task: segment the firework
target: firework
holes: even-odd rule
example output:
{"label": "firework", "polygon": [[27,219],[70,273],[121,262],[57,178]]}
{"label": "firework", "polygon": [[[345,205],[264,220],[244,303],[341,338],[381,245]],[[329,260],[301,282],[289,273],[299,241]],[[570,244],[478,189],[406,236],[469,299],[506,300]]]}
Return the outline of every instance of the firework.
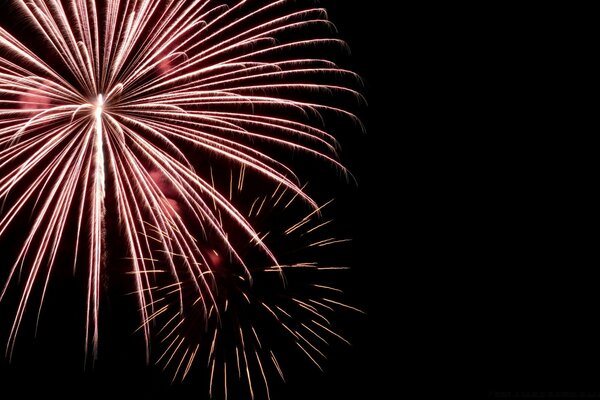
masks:
{"label": "firework", "polygon": [[[192,280],[171,283],[168,275],[164,284],[160,284],[151,289],[157,308],[146,323],[156,323],[160,328],[156,334],[161,350],[156,363],[172,373],[173,381],[187,377],[195,360],[207,360],[199,364],[209,367],[208,389],[211,395],[219,392],[222,398],[242,398],[246,393],[253,397],[270,398],[270,385],[267,376],[274,375],[284,380],[294,350],[320,369],[326,357],[323,347],[333,340],[350,343],[332,327],[331,316],[335,309],[359,310],[340,301],[342,291],[325,282],[345,266],[318,263],[317,258],[324,248],[343,246],[348,240],[330,236],[332,221],[320,218],[332,204],[333,200],[297,220],[291,218],[306,208],[294,200],[295,195],[277,187],[273,193],[253,198],[248,196],[244,199],[243,181],[245,173],[241,172],[233,185],[234,179],[229,180],[229,192],[238,206],[261,234],[261,240],[277,253],[281,263],[274,265],[269,258],[257,251],[254,243],[236,245],[251,267],[252,284],[241,269],[215,249],[210,252],[211,275],[218,289],[214,291],[214,302],[207,311]],[[180,304],[176,299],[181,295],[186,299]],[[159,281],[163,280],[160,272],[154,276]]]}
{"label": "firework", "polygon": [[[348,83],[358,79],[352,72],[341,69],[322,55],[345,45],[333,36],[334,29],[322,9],[291,1],[170,1],[16,0],[8,3],[32,33],[25,41],[8,28],[0,27],[0,238],[9,235],[18,221],[29,220],[0,293],[0,302],[13,285],[22,288],[10,330],[6,353],[11,357],[26,309],[37,296],[39,314],[52,275],[58,267],[56,257],[64,246],[71,246],[75,267],[87,270],[86,354],[97,355],[100,298],[108,235],[117,235],[127,248],[128,274],[133,277],[148,361],[153,328],[160,315],[174,313],[184,320],[191,309],[217,333],[214,317],[228,311],[225,282],[245,281],[236,296],[246,296],[259,263],[262,271],[276,271],[284,283],[286,267],[249,216],[270,205],[264,198],[288,198],[311,208],[309,215],[318,215],[321,208],[305,187],[288,154],[306,154],[345,173],[336,155],[337,140],[321,127],[331,115],[357,121],[353,115],[334,104],[360,96]],[[251,185],[254,193],[264,191],[261,202],[243,213],[232,197],[233,170],[239,187]],[[174,375],[183,377],[195,355],[193,347],[183,356],[173,338],[164,356],[179,357]],[[296,341],[312,360],[311,340],[296,337]],[[169,325],[178,318],[172,316],[155,330],[177,334]],[[327,308],[331,305],[304,304],[304,309]],[[217,340],[204,332],[200,335],[208,342]],[[169,307],[159,305],[168,292]],[[264,368],[257,353],[255,368]],[[247,341],[241,332],[235,343]],[[64,239],[74,235],[74,245]],[[231,185],[219,184],[229,177]],[[307,326],[318,339],[320,333]]]}

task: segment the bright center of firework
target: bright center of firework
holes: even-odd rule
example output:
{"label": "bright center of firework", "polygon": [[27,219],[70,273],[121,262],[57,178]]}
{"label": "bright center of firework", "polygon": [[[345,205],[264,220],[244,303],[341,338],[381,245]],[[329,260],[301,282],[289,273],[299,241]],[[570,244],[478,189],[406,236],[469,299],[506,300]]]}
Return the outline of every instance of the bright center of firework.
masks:
{"label": "bright center of firework", "polygon": [[99,94],[97,98],[97,100],[95,110],[95,116],[96,120],[99,120],[101,118],[103,110],[104,103],[104,99],[102,94]]}
{"label": "bright center of firework", "polygon": [[[97,100],[94,115],[95,113],[95,144],[96,172],[97,192],[98,196],[95,198],[103,200],[105,196],[105,186],[104,161],[103,138],[103,131],[102,116],[104,104],[104,99],[102,94],[98,94]],[[100,209],[104,206],[98,205]]]}

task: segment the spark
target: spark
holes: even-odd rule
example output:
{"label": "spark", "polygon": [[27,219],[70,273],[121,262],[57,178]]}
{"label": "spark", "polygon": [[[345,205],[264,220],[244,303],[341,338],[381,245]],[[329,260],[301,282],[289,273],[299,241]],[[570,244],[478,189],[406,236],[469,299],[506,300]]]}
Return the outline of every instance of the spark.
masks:
{"label": "spark", "polygon": [[326,298],[322,298],[322,300],[336,305],[339,306],[347,308],[353,311],[365,314],[365,312],[364,311],[352,306],[346,304],[341,302]]}

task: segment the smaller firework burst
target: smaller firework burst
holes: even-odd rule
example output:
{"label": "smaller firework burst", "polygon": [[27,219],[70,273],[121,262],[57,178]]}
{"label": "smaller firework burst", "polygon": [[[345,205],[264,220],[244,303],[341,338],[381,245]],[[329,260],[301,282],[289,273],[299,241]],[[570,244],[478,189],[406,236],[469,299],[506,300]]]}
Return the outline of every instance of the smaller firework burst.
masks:
{"label": "smaller firework burst", "polygon": [[[335,330],[334,311],[341,309],[362,312],[356,308],[344,303],[342,290],[327,283],[336,280],[335,275],[348,268],[343,266],[322,264],[323,253],[343,251],[350,241],[332,236],[334,222],[324,217],[333,200],[315,209],[309,208],[292,193],[279,186],[270,194],[252,199],[243,192],[245,173],[243,169],[235,178],[233,173],[227,190],[239,209],[247,209],[246,218],[256,226],[264,228],[260,235],[262,241],[278,251],[281,263],[275,264],[259,250],[255,242],[237,243],[249,268],[251,280],[244,269],[221,248],[209,247],[210,237],[203,238],[212,282],[214,301],[210,304],[205,303],[203,289],[196,284],[198,277],[185,277],[185,270],[180,276],[181,280],[173,282],[170,275],[159,269],[152,277],[156,284],[151,291],[154,301],[145,324],[152,327],[161,348],[155,363],[171,373],[174,381],[186,379],[191,372],[207,368],[209,375],[209,393],[218,398],[261,397],[270,398],[270,376],[279,376],[284,382],[286,367],[302,359],[320,369],[327,356],[327,346],[331,340],[350,343]],[[162,235],[158,230],[153,235]]]}

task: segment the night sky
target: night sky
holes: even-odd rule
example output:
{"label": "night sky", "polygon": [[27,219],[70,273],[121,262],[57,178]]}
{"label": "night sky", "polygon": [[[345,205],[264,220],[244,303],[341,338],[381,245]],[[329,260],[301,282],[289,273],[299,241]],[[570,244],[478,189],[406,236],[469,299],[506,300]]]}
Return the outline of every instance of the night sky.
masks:
{"label": "night sky", "polygon": [[[397,223],[388,219],[385,209],[398,207],[401,201],[390,194],[389,185],[397,186],[402,197],[402,178],[389,172],[400,161],[389,159],[379,146],[392,146],[389,137],[402,134],[389,114],[392,100],[387,98],[396,78],[389,77],[401,68],[389,63],[380,50],[388,29],[381,22],[379,1],[359,6],[343,1],[330,0],[321,2],[329,11],[329,16],[339,30],[339,35],[350,45],[351,55],[339,61],[340,65],[356,72],[364,79],[364,94],[369,104],[358,109],[357,113],[366,127],[366,135],[357,130],[349,132],[340,138],[342,160],[357,179],[358,185],[341,182],[333,186],[339,200],[336,216],[340,225],[354,239],[349,254],[340,254],[340,258],[348,260],[352,269],[341,278],[340,285],[347,291],[347,302],[367,311],[367,315],[342,312],[337,323],[339,329],[353,344],[334,343],[328,350],[329,361],[324,364],[324,374],[306,363],[287,374],[289,381],[281,386],[273,376],[272,400],[319,399],[376,399],[385,397],[382,387],[391,379],[401,379],[394,369],[381,366],[381,360],[388,359],[397,366],[396,349],[404,346],[400,341],[403,319],[402,311],[389,308],[389,300],[401,289],[389,290],[402,264],[400,237],[391,237],[401,229],[393,227],[386,233],[380,227]],[[170,385],[168,374],[162,375],[158,367],[146,367],[141,350],[141,336],[131,334],[138,324],[137,314],[123,311],[132,305],[114,293],[100,315],[100,356],[95,368],[83,368],[83,346],[81,339],[83,305],[72,302],[78,295],[84,300],[83,290],[75,283],[63,282],[65,296],[47,297],[38,335],[34,340],[32,331],[22,330],[13,362],[0,361],[0,387],[5,391],[15,390],[24,396],[41,390],[48,395],[78,395],[84,398],[93,396],[133,395],[137,398],[154,399],[206,399],[205,387],[194,382]],[[12,308],[0,303],[1,340],[5,339]],[[402,60],[402,43],[390,41],[389,50],[399,53],[398,60]],[[6,267],[8,260],[0,260],[0,265]],[[391,329],[389,320],[399,327]],[[395,109],[396,116],[400,118],[401,110]]]}

